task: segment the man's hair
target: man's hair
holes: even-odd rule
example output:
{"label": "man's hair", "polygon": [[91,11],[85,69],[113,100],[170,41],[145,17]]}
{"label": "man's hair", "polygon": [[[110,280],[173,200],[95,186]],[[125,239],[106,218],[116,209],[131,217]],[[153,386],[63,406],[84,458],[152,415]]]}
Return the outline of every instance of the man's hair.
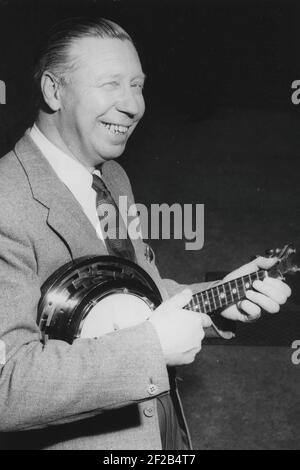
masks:
{"label": "man's hair", "polygon": [[104,39],[112,39],[127,40],[134,44],[133,40],[125,30],[117,24],[110,20],[102,18],[78,17],[63,20],[55,24],[50,30],[46,36],[41,46],[34,68],[34,82],[38,107],[43,103],[43,99],[41,91],[41,79],[45,71],[51,71],[60,82],[65,83],[67,74],[75,68],[75,62],[70,59],[70,48],[75,41],[87,37],[98,37]]}

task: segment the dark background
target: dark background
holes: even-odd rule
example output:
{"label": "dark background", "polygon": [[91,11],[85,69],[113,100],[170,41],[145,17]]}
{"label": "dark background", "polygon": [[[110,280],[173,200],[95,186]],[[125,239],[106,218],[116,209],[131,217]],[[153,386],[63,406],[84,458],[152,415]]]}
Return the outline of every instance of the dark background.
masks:
{"label": "dark background", "polygon": [[[280,246],[291,241],[300,249],[299,188],[300,108],[291,103],[292,82],[300,78],[300,60],[298,53],[300,42],[300,2],[284,0],[133,0],[81,1],[1,0],[0,5],[0,78],[7,84],[7,105],[0,105],[0,154],[4,154],[33,120],[31,73],[37,46],[46,29],[58,19],[76,15],[96,14],[118,21],[136,40],[147,77],[145,93],[147,112],[120,161],[130,176],[137,201],[145,203],[205,203],[205,246],[200,252],[185,251],[184,240],[158,240],[152,242],[162,274],[184,283],[205,279],[209,274],[230,271],[269,247]],[[208,344],[193,366],[183,370],[182,393],[196,448],[300,448],[299,368],[291,364],[291,343],[300,337],[300,306],[299,277],[287,280],[294,286],[294,297],[277,317],[266,316],[258,324],[239,327],[237,338],[229,343],[217,341]]]}

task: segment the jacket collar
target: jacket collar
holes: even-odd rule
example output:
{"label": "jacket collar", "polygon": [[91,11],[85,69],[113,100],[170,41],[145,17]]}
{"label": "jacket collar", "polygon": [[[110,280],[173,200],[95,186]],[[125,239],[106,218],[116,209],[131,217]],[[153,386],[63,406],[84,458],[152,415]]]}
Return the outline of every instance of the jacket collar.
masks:
{"label": "jacket collar", "polygon": [[[98,239],[94,228],[84,213],[80,205],[70,191],[60,180],[50,165],[30,137],[28,130],[25,134],[15,146],[15,153],[26,174],[32,193],[33,198],[48,209],[48,214],[47,223],[63,240],[68,247],[71,257],[75,258],[86,255],[100,254],[107,254],[107,251],[102,241]],[[108,175],[109,181],[109,170],[104,172]]]}

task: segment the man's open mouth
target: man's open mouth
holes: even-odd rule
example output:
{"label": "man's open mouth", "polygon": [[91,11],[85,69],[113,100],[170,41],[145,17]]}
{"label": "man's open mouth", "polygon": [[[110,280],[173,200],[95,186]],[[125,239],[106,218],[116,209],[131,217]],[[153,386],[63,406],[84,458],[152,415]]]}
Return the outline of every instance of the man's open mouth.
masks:
{"label": "man's open mouth", "polygon": [[129,126],[125,126],[119,125],[103,122],[101,120],[101,124],[110,132],[115,135],[115,134],[124,135],[128,132],[129,128]]}

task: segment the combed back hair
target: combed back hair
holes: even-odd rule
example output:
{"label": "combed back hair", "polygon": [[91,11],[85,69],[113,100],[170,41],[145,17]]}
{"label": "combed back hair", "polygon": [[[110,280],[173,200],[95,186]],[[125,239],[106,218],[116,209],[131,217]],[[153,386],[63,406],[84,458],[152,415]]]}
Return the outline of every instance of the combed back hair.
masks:
{"label": "combed back hair", "polygon": [[64,85],[68,73],[74,69],[76,62],[72,60],[69,53],[71,45],[77,40],[88,37],[94,37],[124,40],[127,40],[134,44],[133,40],[125,30],[117,24],[110,20],[102,18],[78,17],[63,20],[55,24],[50,30],[46,36],[41,46],[34,68],[34,81],[36,96],[36,104],[39,109],[43,101],[41,90],[41,79],[45,71],[52,72],[59,81]]}

